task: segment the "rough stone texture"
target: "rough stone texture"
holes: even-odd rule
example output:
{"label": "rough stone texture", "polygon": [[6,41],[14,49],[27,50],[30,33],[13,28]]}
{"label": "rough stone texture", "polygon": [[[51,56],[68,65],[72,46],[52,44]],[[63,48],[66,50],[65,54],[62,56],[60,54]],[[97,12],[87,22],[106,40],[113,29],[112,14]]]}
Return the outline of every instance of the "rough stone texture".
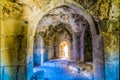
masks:
{"label": "rough stone texture", "polygon": [[[88,27],[90,28],[92,35],[93,49],[93,60],[94,58],[93,65],[94,69],[93,71],[95,80],[100,79],[104,79],[104,68],[103,53],[103,45],[101,46],[99,45],[102,44],[102,39],[101,35],[98,34],[99,33],[96,29],[94,25],[95,24],[90,24],[93,22],[90,17],[89,15],[84,12],[82,12],[80,8],[80,11],[79,9],[77,14],[77,10],[77,9],[73,7],[73,5],[70,6],[72,7],[64,6],[58,7],[50,11],[49,14],[46,15],[39,21],[38,26],[36,30],[37,34],[39,34],[39,33],[43,35],[44,38],[46,35],[45,31],[46,32],[49,28],[53,28],[51,27],[54,26],[58,31],[59,29],[59,28],[55,26],[54,25],[58,25],[60,22],[60,25],[62,25],[62,23],[64,23],[69,25],[71,26],[63,26],[66,30],[68,30],[73,37],[72,36],[73,42],[73,50],[72,55],[73,53],[73,59],[77,61],[78,61],[80,57],[79,58],[79,53],[77,49],[79,48],[78,46],[80,45],[77,45],[82,43],[82,39],[81,41],[79,41],[80,39],[81,37],[85,37],[83,36],[85,35],[81,36],[81,32],[82,34],[85,30],[87,25]],[[97,63],[97,61],[100,66],[101,66],[98,71],[97,68],[94,67],[97,67],[97,64],[94,63]],[[88,20],[90,26],[88,26],[87,23]],[[100,60],[103,64],[100,64],[99,62]],[[49,43],[45,41],[45,45],[47,43]],[[99,57],[98,59],[94,57]],[[101,50],[99,47],[102,47]],[[100,54],[100,56],[98,55],[95,54]],[[94,51],[94,49],[95,49],[97,50]],[[50,26],[48,25],[52,25],[52,26]],[[62,27],[62,26],[59,27],[63,28]],[[49,34],[51,34],[50,31]],[[49,38],[46,39],[49,40]],[[79,44],[78,41],[80,42]],[[83,54],[84,56],[84,51]],[[67,5],[69,5],[68,3]],[[84,15],[84,19],[83,17]],[[47,51],[46,49],[45,51]],[[62,16],[64,17],[61,17]],[[97,35],[96,33],[97,32]],[[99,74],[100,73],[102,74]]]}
{"label": "rough stone texture", "polygon": [[20,3],[15,1],[15,0],[11,1],[13,0],[0,0],[0,26],[1,24],[0,29],[0,56],[1,54],[0,58],[0,62],[1,72],[0,70],[1,77],[0,79],[3,80],[25,80],[26,74],[25,75],[26,71],[26,46],[28,46],[24,44],[26,44],[26,33],[27,35],[26,31],[27,33],[26,23],[25,23],[23,18],[22,17],[23,11],[23,7],[24,5]]}
{"label": "rough stone texture", "polygon": [[[39,32],[41,36],[46,38],[44,40],[46,41],[45,45],[47,43],[48,45],[48,40],[52,38],[52,36],[56,35],[58,37],[54,37],[58,39],[56,41],[59,46],[59,43],[59,42],[63,40],[64,40],[66,39],[62,39],[61,35],[62,32],[63,34],[62,30],[63,29],[67,30],[66,32],[69,34],[70,38],[70,39],[67,40],[71,43],[71,44],[73,48],[70,49],[72,49],[71,52],[73,56],[70,57],[75,57],[73,58],[78,60],[80,59],[79,55],[81,55],[76,53],[79,53],[79,47],[78,47],[80,42],[79,39],[82,32],[83,34],[83,32],[89,25],[87,21],[83,16],[83,15],[80,14],[82,13],[78,13],[77,10],[70,8],[72,7],[64,6],[60,6],[62,7],[58,7],[50,11],[49,14],[46,15],[39,21],[37,29],[36,28],[36,33],[39,34]],[[57,53],[58,55],[58,51],[57,49]],[[58,46],[54,45],[57,47],[58,47]],[[63,36],[65,35],[62,35],[62,37]]]}
{"label": "rough stone texture", "polygon": [[[26,65],[26,61],[27,60],[28,68],[28,72],[30,72],[31,74],[27,76],[31,77],[32,73],[32,72],[31,68],[33,63],[32,62],[31,58],[32,58],[33,37],[35,32],[35,28],[38,22],[46,12],[50,10],[55,7],[59,4],[60,5],[64,3],[66,1],[62,0],[0,0],[0,67],[0,74],[3,76],[3,74],[1,74],[3,69],[3,66],[6,66],[11,65],[9,66],[15,65],[16,67],[15,69],[17,70],[17,66],[23,64],[24,67]],[[105,63],[105,68],[106,80],[119,80],[119,37],[120,17],[120,0],[75,0],[76,2],[85,8],[87,12],[88,12],[93,16],[98,18],[101,29],[102,35],[103,33],[104,43]],[[9,67],[8,69],[11,70],[10,74],[12,74],[16,75],[12,69],[12,68]],[[23,74],[20,80],[24,80],[25,79],[24,75]],[[7,80],[13,79],[11,75],[10,78]],[[23,69],[19,71],[25,71],[25,69]],[[26,59],[26,55],[28,55],[27,58],[28,59]],[[27,48],[26,46],[28,46],[28,50]],[[17,73],[20,74],[20,72]],[[2,77],[0,76],[2,79],[3,77]],[[26,79],[29,80],[29,79],[30,78]],[[112,78],[110,77],[113,76]]]}
{"label": "rough stone texture", "polygon": [[33,79],[31,80],[44,80],[44,71],[40,70],[42,71],[37,71],[34,75]]}
{"label": "rough stone texture", "polygon": [[[99,21],[100,25],[100,26],[102,30],[104,40],[104,44],[105,60],[105,65],[106,63],[105,68],[106,80],[118,80],[119,78],[119,51],[119,38],[120,22],[120,1],[118,0],[98,0],[97,2],[93,0],[76,0],[77,2],[81,2],[79,3],[89,11],[87,12],[90,12],[93,16],[97,16],[99,18],[100,22]],[[113,76],[112,78],[110,77]],[[114,75],[115,74],[117,75]]]}

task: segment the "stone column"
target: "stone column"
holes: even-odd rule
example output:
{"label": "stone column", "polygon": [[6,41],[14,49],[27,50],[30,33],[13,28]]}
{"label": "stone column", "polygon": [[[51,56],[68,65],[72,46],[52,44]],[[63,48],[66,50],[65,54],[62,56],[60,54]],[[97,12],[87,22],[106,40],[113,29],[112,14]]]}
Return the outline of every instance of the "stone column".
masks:
{"label": "stone column", "polygon": [[104,58],[103,45],[102,36],[100,35],[98,35],[94,38],[96,39],[92,41],[94,41],[93,44],[93,70],[94,80],[104,80],[104,73],[105,75],[104,68]]}
{"label": "stone column", "polygon": [[84,33],[85,31],[81,33],[80,40],[80,61],[83,62],[84,62]]}
{"label": "stone column", "polygon": [[77,37],[74,37],[73,40],[73,60],[77,61],[79,55],[78,54],[77,41]]}

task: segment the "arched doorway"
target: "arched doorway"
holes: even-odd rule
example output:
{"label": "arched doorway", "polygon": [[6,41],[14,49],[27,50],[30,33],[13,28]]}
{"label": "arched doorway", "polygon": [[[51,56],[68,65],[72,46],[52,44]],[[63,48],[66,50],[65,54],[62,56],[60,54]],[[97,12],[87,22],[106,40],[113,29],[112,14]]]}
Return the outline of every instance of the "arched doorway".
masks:
{"label": "arched doorway", "polygon": [[68,42],[64,41],[62,41],[59,45],[59,57],[61,58],[65,58],[66,59],[67,58],[68,60],[69,56],[69,47],[67,46],[69,46]]}

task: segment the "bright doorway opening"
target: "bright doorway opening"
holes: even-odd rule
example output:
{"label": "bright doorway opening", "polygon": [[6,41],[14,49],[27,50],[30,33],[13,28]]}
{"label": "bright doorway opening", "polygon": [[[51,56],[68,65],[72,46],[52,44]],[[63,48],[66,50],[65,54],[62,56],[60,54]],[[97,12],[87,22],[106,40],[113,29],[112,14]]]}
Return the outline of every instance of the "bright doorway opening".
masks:
{"label": "bright doorway opening", "polygon": [[68,58],[69,58],[69,46],[67,41],[62,41],[59,45],[59,57],[64,59],[65,57],[65,59]]}

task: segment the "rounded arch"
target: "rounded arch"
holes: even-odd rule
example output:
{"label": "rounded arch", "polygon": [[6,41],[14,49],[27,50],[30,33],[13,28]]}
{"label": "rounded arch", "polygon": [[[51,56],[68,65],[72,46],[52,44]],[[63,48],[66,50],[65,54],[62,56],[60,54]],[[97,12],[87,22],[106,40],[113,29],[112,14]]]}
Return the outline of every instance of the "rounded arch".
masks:
{"label": "rounded arch", "polygon": [[[90,14],[88,14],[85,10],[75,3],[67,0],[66,1],[64,4],[58,6],[53,9],[52,10],[56,9],[64,5],[69,7],[73,10],[77,11],[78,14],[83,16],[83,19],[84,17],[87,22],[88,22],[92,36],[92,44],[93,48],[92,46],[93,52],[93,68],[94,80],[104,80],[104,59],[103,48],[102,50],[103,45],[100,44],[104,42],[102,42],[102,38],[101,34],[97,35],[97,32],[95,31],[97,31],[93,20]],[[39,29],[36,29],[40,26],[36,26],[38,27],[34,30],[37,30],[35,31],[39,33],[39,31],[36,31]],[[75,41],[77,38],[78,37],[75,37]],[[80,32],[78,33],[75,34],[78,34],[82,32]],[[75,45],[77,45],[76,42]],[[75,25],[70,25],[73,26]],[[47,16],[49,16],[48,14]],[[39,23],[37,24],[39,25]],[[50,24],[52,24],[51,22]],[[68,24],[70,24],[69,22]],[[55,23],[54,25],[56,25]]]}
{"label": "rounded arch", "polygon": [[[73,59],[76,61],[78,57],[79,58],[79,55],[77,54],[78,53],[77,42],[76,42],[77,36],[76,37],[77,33],[76,33],[71,29],[71,25],[70,24],[67,24],[63,22],[63,23],[60,22],[56,24],[55,22],[53,22],[50,24],[50,27],[52,28],[52,27],[56,29],[62,28],[65,29],[65,30],[68,34],[70,37],[69,43],[71,43],[72,46],[70,47],[71,51],[70,51],[71,53],[70,53],[70,58]],[[39,36],[44,36],[45,37],[44,35],[50,36],[50,35],[53,35],[53,36],[58,36],[58,35],[53,35],[53,34],[55,34],[55,33],[52,33],[52,34],[50,32],[48,33],[49,35],[47,35],[46,31],[47,32],[47,29],[49,29],[48,27],[44,32],[42,31],[39,32],[39,30],[42,30],[42,29],[40,29],[39,28],[37,29],[38,31],[36,31],[36,34],[39,34]],[[51,55],[50,53],[54,53],[53,47],[55,46],[55,47],[57,47],[57,48],[54,49],[57,49],[57,55],[58,55],[58,45],[60,45],[58,44],[60,41],[59,42],[58,41],[56,45],[53,46],[51,46],[53,51],[50,50],[51,48],[47,47],[47,50],[46,49],[43,49],[49,52],[50,51],[50,53],[48,53],[48,58]],[[50,44],[52,44],[51,42],[53,42],[54,39],[53,39],[54,37],[50,37],[51,40],[50,40]],[[52,58],[52,56],[54,56],[54,54],[52,54],[52,56],[49,59]],[[51,25],[51,24],[54,24],[55,23],[56,25]],[[57,32],[57,30],[54,31]],[[44,43],[45,43],[45,40],[44,40]],[[52,29],[53,31],[54,29]],[[74,53],[74,54],[71,54]],[[72,41],[70,42],[70,41]],[[44,45],[45,46],[45,44]],[[62,26],[61,25],[62,25]],[[60,27],[59,26],[60,26]],[[44,33],[45,32],[45,33]],[[48,38],[47,39],[48,39]],[[54,41],[55,42],[55,41]],[[49,45],[49,44],[48,44]],[[45,47],[44,47],[45,48]]]}
{"label": "rounded arch", "polygon": [[[53,52],[57,54],[55,54],[56,56],[57,58],[59,54],[59,48],[58,50],[59,46],[59,45],[63,40],[64,42],[64,40],[68,42],[70,46],[69,47],[70,51],[69,55],[69,59],[73,59],[74,55],[72,53],[76,51],[76,47],[74,50],[73,47],[74,46],[76,46],[75,43],[76,45],[75,40],[77,37],[73,30],[71,28],[69,24],[63,23],[59,23],[58,25],[54,25],[55,28],[57,28],[55,26],[60,26],[60,25],[64,26],[63,29],[65,29],[65,30],[67,34],[67,36],[63,35],[59,35],[59,36],[63,37],[65,37],[58,40],[59,41],[54,41],[56,39],[53,39],[57,36],[58,38],[58,35],[58,34],[55,34],[54,37],[51,38],[50,43],[51,44],[53,44],[53,42],[56,44],[53,46],[51,46],[52,48],[53,51],[52,52],[53,53]],[[55,52],[53,49],[57,50]],[[48,54],[51,54],[51,52],[50,53]],[[68,36],[68,40],[67,38]],[[55,48],[53,48],[54,46]],[[54,23],[53,22],[53,24],[54,24]],[[62,27],[61,26],[61,28],[62,28]],[[63,34],[64,34],[64,33],[63,32]],[[50,51],[50,50],[49,49],[49,51]],[[54,55],[54,54],[53,54],[53,55]]]}

